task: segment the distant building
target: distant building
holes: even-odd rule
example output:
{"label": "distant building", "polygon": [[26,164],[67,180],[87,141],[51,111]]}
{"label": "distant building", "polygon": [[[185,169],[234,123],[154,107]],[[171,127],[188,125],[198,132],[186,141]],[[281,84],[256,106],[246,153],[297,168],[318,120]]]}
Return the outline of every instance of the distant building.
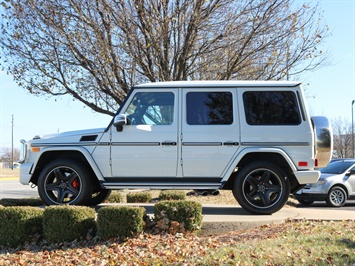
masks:
{"label": "distant building", "polygon": [[0,162],[0,168],[10,168],[10,162]]}

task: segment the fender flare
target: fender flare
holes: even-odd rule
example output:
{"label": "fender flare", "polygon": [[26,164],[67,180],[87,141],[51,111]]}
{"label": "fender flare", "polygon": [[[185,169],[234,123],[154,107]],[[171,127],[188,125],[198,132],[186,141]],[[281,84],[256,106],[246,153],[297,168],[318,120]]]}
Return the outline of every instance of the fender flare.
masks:
{"label": "fender flare", "polygon": [[282,149],[271,147],[260,147],[262,148],[254,147],[248,147],[250,148],[245,148],[239,152],[237,156],[232,160],[228,168],[227,167],[228,171],[223,175],[221,182],[227,182],[233,172],[237,170],[235,166],[242,160],[245,155],[252,153],[276,153],[281,155],[285,160],[288,164],[293,173],[294,172],[298,170],[297,169],[295,165],[286,152],[285,153]]}
{"label": "fender flare", "polygon": [[104,181],[104,178],[101,172],[87,149],[83,147],[73,146],[56,146],[54,147],[50,146],[52,147],[47,147],[41,148],[41,149],[40,153],[36,156],[38,156],[38,158],[33,166],[31,170],[31,174],[33,174],[39,161],[40,161],[42,156],[46,153],[50,152],[71,151],[76,151],[82,154],[87,161],[90,166],[95,174],[99,182],[100,181]]}

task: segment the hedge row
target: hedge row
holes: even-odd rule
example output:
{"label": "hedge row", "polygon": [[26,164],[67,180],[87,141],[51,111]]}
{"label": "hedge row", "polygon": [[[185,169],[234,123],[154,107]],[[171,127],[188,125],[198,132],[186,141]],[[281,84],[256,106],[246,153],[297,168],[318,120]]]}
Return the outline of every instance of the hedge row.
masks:
{"label": "hedge row", "polygon": [[0,246],[7,246],[14,247],[22,244],[30,240],[35,237],[42,236],[49,242],[56,243],[84,239],[89,234],[98,236],[102,239],[117,238],[125,238],[134,236],[142,232],[146,224],[153,224],[160,232],[164,231],[173,233],[177,232],[192,231],[196,231],[200,230],[202,222],[202,204],[191,201],[162,201],[154,205],[154,219],[150,223],[146,223],[147,219],[145,208],[139,207],[115,206],[101,207],[96,214],[95,209],[84,206],[51,206],[44,208],[31,207],[21,206],[23,207],[14,206],[6,207],[0,206]]}

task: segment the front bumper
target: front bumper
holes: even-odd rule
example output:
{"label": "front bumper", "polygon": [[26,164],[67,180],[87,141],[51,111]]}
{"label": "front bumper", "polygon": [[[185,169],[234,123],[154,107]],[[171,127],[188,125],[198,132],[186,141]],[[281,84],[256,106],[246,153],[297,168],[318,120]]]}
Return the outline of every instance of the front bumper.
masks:
{"label": "front bumper", "polygon": [[325,201],[327,196],[327,194],[321,194],[313,193],[315,194],[307,193],[303,193],[303,191],[301,190],[294,194],[294,197],[298,200],[315,201]]}
{"label": "front bumper", "polygon": [[28,185],[30,182],[32,176],[31,172],[33,165],[33,163],[24,163],[20,165],[20,183],[24,185]]}

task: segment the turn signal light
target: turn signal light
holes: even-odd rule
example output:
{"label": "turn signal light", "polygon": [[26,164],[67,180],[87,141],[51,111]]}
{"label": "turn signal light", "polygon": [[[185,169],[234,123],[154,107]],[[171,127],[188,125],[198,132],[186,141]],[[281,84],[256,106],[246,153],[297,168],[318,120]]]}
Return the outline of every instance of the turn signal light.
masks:
{"label": "turn signal light", "polygon": [[40,150],[40,148],[38,147],[32,147],[31,150],[33,152],[39,152]]}

